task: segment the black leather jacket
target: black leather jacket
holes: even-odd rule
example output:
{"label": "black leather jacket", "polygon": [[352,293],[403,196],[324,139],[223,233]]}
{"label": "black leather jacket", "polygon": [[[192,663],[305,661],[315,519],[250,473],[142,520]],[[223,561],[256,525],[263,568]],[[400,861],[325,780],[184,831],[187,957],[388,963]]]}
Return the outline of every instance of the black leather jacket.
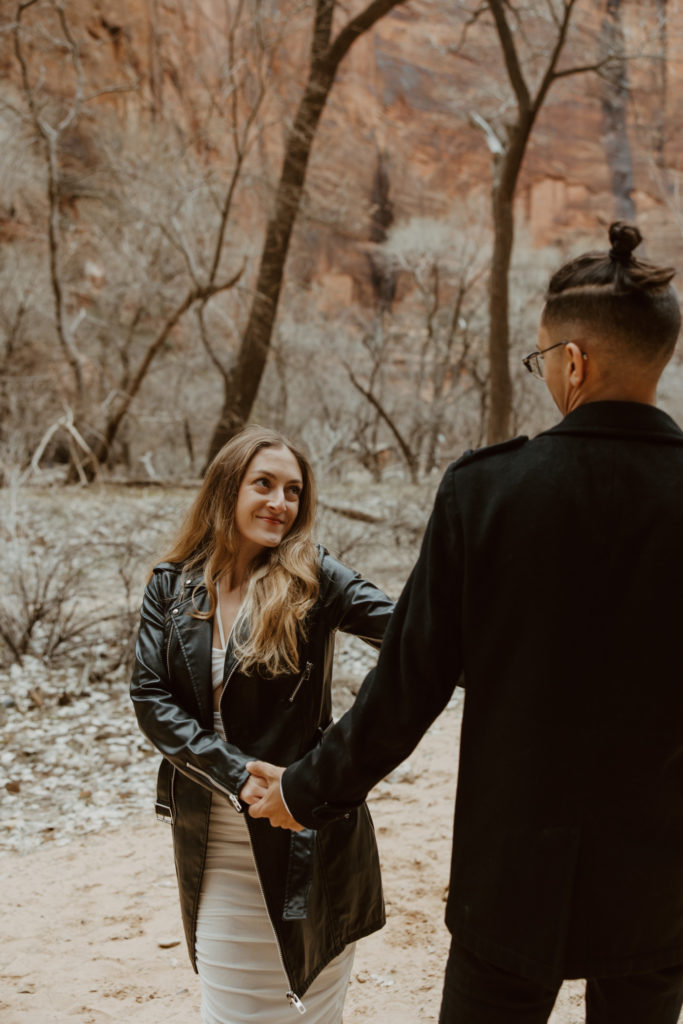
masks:
{"label": "black leather jacket", "polygon": [[[253,758],[287,766],[314,747],[331,721],[331,678],[336,629],[361,637],[378,648],[394,604],[384,593],[320,549],[320,595],[309,615],[306,641],[300,642],[300,672],[270,679],[243,675],[230,646],[226,654],[224,689],[220,705],[227,743],[214,731],[211,668],[212,621],[196,619],[191,612],[208,608],[208,596],[199,572],[182,581],[182,566],[165,562],[156,567],[144,595],[130,694],[141,730],[164,756],[159,773],[157,814],[171,820],[183,921],[190,955],[195,970],[195,935],[212,797],[228,799],[238,813],[246,811],[238,796],[249,775],[244,765]],[[320,829],[295,833],[272,828],[266,820],[246,818],[268,912],[275,931],[292,1001],[302,995],[325,965],[353,941],[382,927],[385,921],[377,850],[370,814],[364,804]]]}

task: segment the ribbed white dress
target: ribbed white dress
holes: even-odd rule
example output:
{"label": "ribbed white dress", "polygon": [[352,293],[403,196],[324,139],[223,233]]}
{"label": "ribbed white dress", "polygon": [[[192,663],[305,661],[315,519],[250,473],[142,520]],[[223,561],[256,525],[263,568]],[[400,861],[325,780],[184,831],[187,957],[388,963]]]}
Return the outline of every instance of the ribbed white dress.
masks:
{"label": "ribbed white dress", "polygon": [[[234,810],[228,802],[213,794],[205,865],[198,914],[196,940],[197,965],[202,991],[201,1018],[204,1024],[291,1024],[297,1015],[286,998],[289,985],[260,885],[245,817]],[[309,1024],[341,1024],[344,1002],[356,946],[350,945],[324,969],[302,998]],[[214,687],[222,684],[225,649],[213,648],[212,653],[212,672]],[[220,713],[214,714],[214,729],[225,739]]]}

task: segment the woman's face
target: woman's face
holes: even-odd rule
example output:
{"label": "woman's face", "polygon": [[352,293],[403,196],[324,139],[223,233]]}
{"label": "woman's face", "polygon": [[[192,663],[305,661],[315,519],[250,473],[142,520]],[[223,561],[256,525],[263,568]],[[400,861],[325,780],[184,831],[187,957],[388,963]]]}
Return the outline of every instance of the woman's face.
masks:
{"label": "woman's face", "polygon": [[302,474],[297,460],[288,448],[266,447],[257,452],[249,463],[238,492],[235,514],[235,522],[241,545],[253,548],[254,556],[260,549],[276,547],[290,530],[297,517],[303,485]]}

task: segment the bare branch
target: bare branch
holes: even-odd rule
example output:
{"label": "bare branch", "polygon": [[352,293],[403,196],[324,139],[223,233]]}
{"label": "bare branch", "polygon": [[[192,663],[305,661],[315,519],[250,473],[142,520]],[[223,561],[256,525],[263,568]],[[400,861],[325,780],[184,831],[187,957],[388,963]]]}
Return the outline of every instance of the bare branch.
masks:
{"label": "bare branch", "polygon": [[488,3],[483,3],[471,12],[464,24],[458,41],[452,46],[447,49],[449,53],[455,55],[459,55],[465,43],[469,29],[477,23],[481,16],[489,11]]}
{"label": "bare branch", "polygon": [[531,105],[530,93],[523,75],[514,41],[505,14],[503,1],[499,0],[488,0],[489,6],[494,18],[502,50],[507,72],[521,110],[528,110]]}
{"label": "bare branch", "polygon": [[166,223],[162,222],[158,224],[159,229],[161,233],[178,252],[182,255],[190,276],[196,288],[200,286],[200,274],[195,262],[193,255],[183,236],[182,229],[174,215],[170,221],[173,232]]}
{"label": "bare branch", "polygon": [[[15,56],[20,67],[23,88],[36,131],[43,141],[48,179],[48,241],[50,276],[55,308],[55,325],[59,342],[73,375],[77,398],[80,403],[83,392],[83,381],[80,355],[75,348],[66,328],[60,264],[60,237],[57,145],[61,128],[55,129],[42,118],[36,102],[34,89],[30,82],[28,65],[22,49],[21,34],[21,14],[30,4],[19,5],[13,31]],[[61,12],[61,19],[66,26],[63,8],[58,8]],[[71,39],[67,25],[66,31]]]}
{"label": "bare branch", "polygon": [[87,94],[83,98],[83,105],[105,96],[116,94],[138,91],[143,81],[142,77],[140,77],[130,83],[106,86],[96,92]]}
{"label": "bare branch", "polygon": [[504,153],[505,149],[504,145],[501,141],[488,121],[476,112],[471,112],[469,116],[470,122],[484,133],[488,147],[494,157],[500,156]]}
{"label": "bare branch", "polygon": [[103,437],[95,452],[95,458],[99,464],[104,462],[112,443],[118,432],[120,425],[128,411],[144,380],[150,365],[165,342],[168,336],[184,314],[195,302],[205,301],[212,296],[236,286],[246,268],[244,263],[239,270],[229,279],[219,284],[193,288],[169,315],[148,348],[126,392],[122,397],[119,407],[111,416],[106,426]]}
{"label": "bare branch", "polygon": [[373,524],[379,524],[386,521],[386,517],[374,515],[359,509],[344,507],[334,504],[330,504],[319,498],[318,503],[319,507],[348,519]]}
{"label": "bare branch", "polygon": [[570,76],[593,72],[598,74],[615,61],[614,57],[608,57],[600,61],[586,65],[581,65],[560,70],[553,73],[553,79],[556,80]]}
{"label": "bare branch", "polygon": [[73,66],[76,74],[76,88],[75,99],[70,110],[64,117],[57,127],[58,132],[63,131],[72,124],[78,116],[83,100],[83,69],[78,46],[74,38],[66,17],[63,0],[52,0],[53,6],[56,10],[62,31],[67,41]]}
{"label": "bare branch", "polygon": [[229,371],[218,357],[210,341],[206,327],[204,316],[205,303],[203,302],[196,306],[195,313],[198,323],[201,340],[210,359],[213,364],[224,379],[228,377]]}
{"label": "bare branch", "polygon": [[358,37],[370,29],[374,24],[395,7],[402,5],[407,0],[372,0],[368,7],[351,20],[338,34],[330,46],[324,58],[326,64],[337,66]]}
{"label": "bare branch", "polygon": [[561,21],[547,68],[533,104],[533,113],[534,117],[543,104],[549,88],[557,76],[556,71],[556,66],[565,44],[573,9],[577,0],[564,0],[564,13]]}
{"label": "bare branch", "polygon": [[397,425],[374,394],[360,384],[349,365],[345,363],[345,367],[351,383],[357,391],[366,398],[386,424],[395,438],[408,467],[412,479],[416,483],[417,475],[417,458],[408,445]]}

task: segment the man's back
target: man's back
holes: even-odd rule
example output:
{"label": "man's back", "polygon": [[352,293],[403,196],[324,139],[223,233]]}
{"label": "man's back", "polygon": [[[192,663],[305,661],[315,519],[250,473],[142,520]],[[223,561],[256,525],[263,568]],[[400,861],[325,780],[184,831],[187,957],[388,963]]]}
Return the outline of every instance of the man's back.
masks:
{"label": "man's back", "polygon": [[449,471],[454,516],[462,537],[462,591],[460,643],[466,689],[448,923],[455,937],[494,962],[540,979],[642,970],[683,960],[683,816],[680,809],[683,792],[683,687],[680,680],[678,587],[683,574],[683,434],[660,410],[636,403],[601,402],[583,405],[552,430],[527,443],[467,457]]}

